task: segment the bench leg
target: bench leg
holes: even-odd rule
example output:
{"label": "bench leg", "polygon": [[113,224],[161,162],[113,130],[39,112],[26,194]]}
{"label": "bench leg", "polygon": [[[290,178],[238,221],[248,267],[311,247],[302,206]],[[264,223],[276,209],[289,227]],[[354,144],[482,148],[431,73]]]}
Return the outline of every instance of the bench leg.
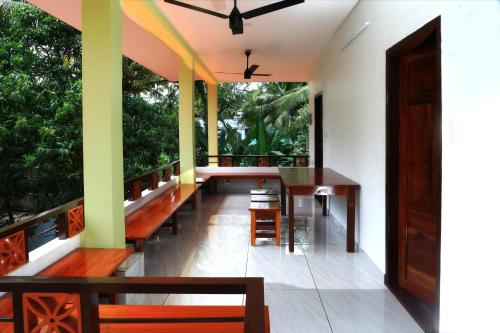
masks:
{"label": "bench leg", "polygon": [[191,202],[192,210],[196,210],[197,206],[197,192],[195,192],[192,196],[191,198]]}
{"label": "bench leg", "polygon": [[175,235],[177,234],[178,226],[177,212],[175,212],[172,216],[172,234]]}
{"label": "bench leg", "polygon": [[256,213],[255,211],[251,211],[251,245],[254,246],[256,245]]}
{"label": "bench leg", "polygon": [[257,178],[257,187],[258,189],[262,189],[262,185],[263,183],[262,178]]}
{"label": "bench leg", "polygon": [[280,220],[281,216],[280,211],[276,211],[275,222],[275,231],[276,237],[275,244],[278,246],[280,246],[281,241],[280,243],[281,232],[280,225],[281,221]]}
{"label": "bench leg", "polygon": [[208,181],[208,190],[209,194],[213,194],[213,195],[217,194],[217,178],[213,177],[210,177]]}
{"label": "bench leg", "polygon": [[114,305],[120,304],[119,303],[119,294],[115,293],[112,293],[108,295],[109,304]]}
{"label": "bench leg", "polygon": [[144,242],[143,240],[136,240],[135,243],[135,251],[138,252],[143,252],[143,248]]}

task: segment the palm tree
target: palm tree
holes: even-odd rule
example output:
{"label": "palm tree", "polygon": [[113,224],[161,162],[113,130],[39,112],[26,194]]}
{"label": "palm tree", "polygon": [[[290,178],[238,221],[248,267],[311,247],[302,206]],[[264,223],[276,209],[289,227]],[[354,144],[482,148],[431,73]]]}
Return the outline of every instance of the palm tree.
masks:
{"label": "palm tree", "polygon": [[308,86],[304,83],[265,83],[253,93],[243,111],[242,119],[249,127],[256,126],[255,137],[259,154],[269,153],[276,150],[280,151],[279,146],[283,146],[282,150],[286,150],[289,146],[287,139],[288,135],[287,131],[293,131],[292,127],[296,127],[294,120],[300,118],[301,123],[299,127],[303,125],[302,115],[308,112]]}

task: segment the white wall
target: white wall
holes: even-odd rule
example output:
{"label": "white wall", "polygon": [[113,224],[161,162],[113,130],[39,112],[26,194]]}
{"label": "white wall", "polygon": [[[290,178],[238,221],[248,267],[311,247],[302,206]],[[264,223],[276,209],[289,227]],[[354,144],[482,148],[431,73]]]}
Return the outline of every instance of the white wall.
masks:
{"label": "white wall", "polygon": [[[496,320],[498,306],[487,302],[499,299],[500,266],[498,256],[498,243],[500,220],[498,214],[500,178],[500,1],[361,1],[339,28],[317,62],[315,76],[311,83],[311,102],[317,92],[323,91],[325,146],[324,164],[361,183],[359,212],[359,244],[381,269],[385,270],[385,55],[387,49],[437,16],[441,16],[442,32],[443,142],[442,234],[441,265],[441,316],[440,327],[443,332],[488,332],[500,329]],[[371,24],[344,52],[340,51],[352,32],[358,31],[366,20]],[[345,221],[345,209],[337,198],[332,211],[340,221]],[[310,142],[314,138],[311,127]]]}

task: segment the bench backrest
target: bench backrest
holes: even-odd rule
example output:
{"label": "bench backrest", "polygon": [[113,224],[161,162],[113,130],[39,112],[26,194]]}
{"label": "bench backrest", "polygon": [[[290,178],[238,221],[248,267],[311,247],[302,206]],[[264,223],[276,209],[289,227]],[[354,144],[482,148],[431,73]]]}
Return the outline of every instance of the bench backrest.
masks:
{"label": "bench backrest", "polygon": [[[150,277],[136,278],[113,277],[105,278],[75,278],[5,277],[0,277],[0,291],[12,292],[13,308],[13,317],[2,320],[13,325],[16,332],[29,332],[37,325],[41,323],[51,324],[70,331],[86,333],[99,332],[99,324],[180,323],[212,323],[235,322],[243,323],[244,333],[264,333],[266,329],[266,319],[264,301],[264,286],[262,278],[157,278]],[[183,315],[158,318],[151,318],[121,317],[119,313],[115,319],[109,316],[102,318],[99,312],[98,293],[148,293],[171,294],[245,294],[245,311],[243,317],[225,317],[216,314],[194,318],[187,318]],[[57,319],[52,315],[57,312]]]}

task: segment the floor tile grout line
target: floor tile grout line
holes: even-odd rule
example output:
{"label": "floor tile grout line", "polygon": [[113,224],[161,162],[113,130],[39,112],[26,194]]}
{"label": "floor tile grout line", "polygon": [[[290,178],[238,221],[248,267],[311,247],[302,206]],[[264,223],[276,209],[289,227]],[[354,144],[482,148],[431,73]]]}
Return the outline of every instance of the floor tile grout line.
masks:
{"label": "floor tile grout line", "polygon": [[314,284],[316,289],[315,289],[319,298],[322,307],[329,326],[332,333],[334,333],[333,327],[327,312],[322,298],[315,280],[314,275],[311,268],[305,252],[304,249],[302,242],[300,241],[299,243],[302,251],[304,255],[305,260],[312,278]]}
{"label": "floor tile grout line", "polygon": [[[250,250],[250,240],[247,244],[247,255],[245,267],[245,277],[247,277],[248,271],[249,254]],[[242,306],[246,305],[244,303],[245,299],[243,296],[242,301]]]}

